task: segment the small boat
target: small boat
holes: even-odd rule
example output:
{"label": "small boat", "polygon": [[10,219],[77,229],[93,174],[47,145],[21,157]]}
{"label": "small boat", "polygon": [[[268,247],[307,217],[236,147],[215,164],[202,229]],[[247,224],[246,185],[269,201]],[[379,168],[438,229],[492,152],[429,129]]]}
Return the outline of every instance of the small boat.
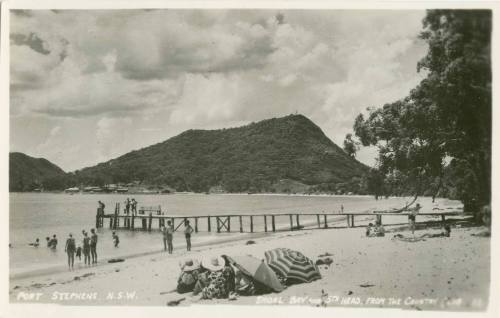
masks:
{"label": "small boat", "polygon": [[71,187],[73,188],[68,188],[64,190],[66,193],[70,193],[70,194],[74,193],[78,193],[80,190],[80,189],[76,187]]}

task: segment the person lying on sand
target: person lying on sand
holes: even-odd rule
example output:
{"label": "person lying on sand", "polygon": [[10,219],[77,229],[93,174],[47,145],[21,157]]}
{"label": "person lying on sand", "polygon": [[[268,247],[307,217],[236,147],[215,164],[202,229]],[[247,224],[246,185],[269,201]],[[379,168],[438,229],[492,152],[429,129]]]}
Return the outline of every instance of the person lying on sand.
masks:
{"label": "person lying on sand", "polygon": [[176,291],[179,293],[185,293],[193,291],[198,280],[199,270],[199,264],[190,259],[185,261],[185,262],[181,267],[181,273],[178,279]]}
{"label": "person lying on sand", "polygon": [[445,230],[440,233],[426,233],[419,236],[409,237],[407,237],[401,234],[395,234],[392,239],[395,239],[410,242],[414,242],[424,240],[427,238],[429,238],[450,237],[451,233],[451,227],[447,224],[444,229]]}

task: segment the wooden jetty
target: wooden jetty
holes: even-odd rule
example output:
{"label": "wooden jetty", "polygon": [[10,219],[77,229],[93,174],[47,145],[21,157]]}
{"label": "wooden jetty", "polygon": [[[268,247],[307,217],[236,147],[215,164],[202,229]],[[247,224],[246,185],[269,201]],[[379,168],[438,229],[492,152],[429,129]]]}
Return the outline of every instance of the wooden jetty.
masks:
{"label": "wooden jetty", "polygon": [[[210,215],[183,216],[177,215],[168,215],[162,210],[160,206],[150,207],[140,207],[136,213],[120,213],[120,205],[118,202],[115,207],[114,213],[108,214],[103,213],[98,209],[96,216],[96,228],[100,228],[104,227],[105,219],[109,219],[109,229],[119,229],[153,231],[153,228],[160,229],[170,221],[175,231],[179,230],[186,220],[189,220],[195,232],[203,231],[221,233],[222,232],[238,232],[243,233],[287,231],[299,230],[305,227],[300,223],[307,218],[307,224],[308,228],[331,228],[328,219],[332,222],[334,217],[337,223],[340,217],[346,217],[346,226],[340,226],[350,228],[355,227],[355,217],[364,216],[376,216],[376,222],[382,225],[382,217],[387,215],[394,216],[407,216],[412,214],[408,212],[395,213],[387,212],[372,212],[350,213],[346,212],[338,213],[284,213],[262,214],[232,214]],[[452,211],[447,212],[418,213],[416,219],[420,216],[432,216],[439,217],[444,225],[447,216],[455,216],[462,215],[462,212]],[[261,229],[257,229],[255,220],[263,220]],[[277,228],[277,221],[278,217],[281,221],[281,228]],[[283,226],[284,223],[290,223],[286,227]],[[211,228],[214,222],[215,227]],[[334,227],[339,228],[338,224]]]}

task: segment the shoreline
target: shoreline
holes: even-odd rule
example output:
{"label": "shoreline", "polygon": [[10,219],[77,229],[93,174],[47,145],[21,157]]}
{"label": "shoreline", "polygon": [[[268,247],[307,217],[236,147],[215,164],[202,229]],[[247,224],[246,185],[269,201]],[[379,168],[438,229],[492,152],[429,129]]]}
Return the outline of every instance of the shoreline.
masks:
{"label": "shoreline", "polygon": [[[450,238],[431,238],[417,242],[405,242],[391,239],[396,232],[411,236],[408,231],[388,224],[386,237],[368,238],[364,236],[364,228],[354,228],[281,232],[254,238],[255,244],[246,245],[244,239],[227,241],[216,245],[194,246],[192,252],[174,250],[174,254],[159,253],[126,259],[124,263],[105,264],[80,270],[62,272],[54,275],[10,280],[9,289],[10,301],[16,303],[35,302],[23,299],[23,294],[40,293],[40,300],[34,303],[56,303],[66,305],[102,305],[151,306],[165,305],[168,301],[186,298],[181,305],[199,304],[286,305],[298,305],[317,306],[316,300],[321,299],[323,292],[327,293],[330,301],[326,306],[375,307],[398,308],[418,310],[454,310],[477,311],[484,310],[488,303],[490,276],[490,239],[470,235],[483,231],[481,227],[455,227]],[[282,292],[258,296],[241,296],[232,301],[226,299],[212,300],[201,300],[189,294],[180,295],[174,292],[181,262],[188,258],[199,260],[217,255],[238,255],[249,254],[262,259],[265,251],[277,247],[287,247],[301,251],[313,260],[326,252],[332,254],[333,263],[327,269],[320,265],[321,279],[310,283],[290,286]],[[391,299],[401,299],[400,305],[373,303],[374,299]],[[134,294],[133,299],[109,298],[109,294],[116,295],[121,292]],[[438,227],[428,227],[416,231],[416,235],[438,231]],[[95,296],[90,300],[79,297],[87,292]]]}

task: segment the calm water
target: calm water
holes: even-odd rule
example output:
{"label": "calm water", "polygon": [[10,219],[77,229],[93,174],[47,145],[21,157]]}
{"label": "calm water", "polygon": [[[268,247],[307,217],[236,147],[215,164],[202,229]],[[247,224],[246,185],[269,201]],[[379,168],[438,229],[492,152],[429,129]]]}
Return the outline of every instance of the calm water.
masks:
{"label": "calm water", "polygon": [[[66,259],[64,244],[68,234],[72,232],[78,243],[82,240],[81,229],[89,230],[95,226],[95,216],[98,200],[105,202],[107,214],[113,210],[116,202],[123,203],[127,197],[134,197],[139,202],[137,207],[160,205],[167,215],[190,215],[292,213],[306,212],[304,213],[338,212],[342,204],[345,211],[363,211],[391,207],[400,207],[408,200],[404,198],[392,198],[376,201],[372,197],[350,196],[298,196],[276,195],[220,195],[188,194],[160,195],[94,194],[84,194],[10,193],[10,242],[13,246],[10,250],[10,273],[17,275],[55,266],[65,265]],[[99,237],[98,252],[101,257],[106,258],[130,255],[162,250],[161,234],[157,231],[150,232],[118,230],[120,238],[120,248],[114,248],[111,237],[111,231],[106,220],[104,227],[98,231]],[[206,233],[207,225],[204,219],[199,222],[200,233],[193,235],[193,244],[221,238],[224,234]],[[58,248],[54,251],[46,248],[45,237],[57,234],[59,242]],[[174,247],[183,247],[184,240],[180,232],[174,239]],[[257,217],[254,221],[255,230],[263,231],[263,220]],[[29,246],[37,237],[42,244],[37,248]],[[285,224],[289,222],[287,217],[278,217],[276,222]],[[232,230],[238,230],[237,219],[233,219]],[[308,220],[300,220],[304,223],[315,222],[315,216]],[[244,219],[244,228],[249,229],[248,221]],[[212,220],[212,231],[215,227],[215,220]],[[153,227],[158,228],[156,222]]]}

